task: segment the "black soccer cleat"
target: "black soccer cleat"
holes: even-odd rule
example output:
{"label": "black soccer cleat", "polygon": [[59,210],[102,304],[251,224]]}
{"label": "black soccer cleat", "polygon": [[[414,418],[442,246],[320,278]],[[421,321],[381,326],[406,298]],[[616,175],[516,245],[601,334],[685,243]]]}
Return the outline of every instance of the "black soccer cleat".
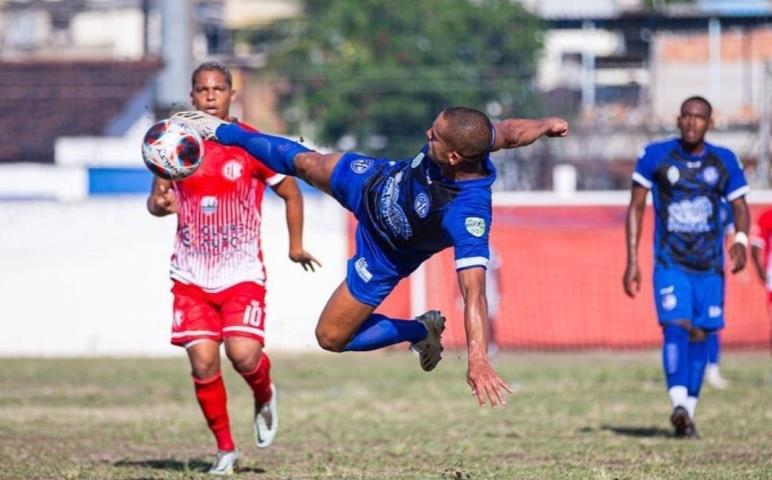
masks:
{"label": "black soccer cleat", "polygon": [[690,420],[690,421],[686,428],[685,434],[685,438],[688,439],[696,440],[700,438],[693,420]]}
{"label": "black soccer cleat", "polygon": [[671,414],[670,421],[674,428],[674,434],[676,438],[684,438],[695,439],[699,438],[696,428],[687,411],[683,406],[676,406]]}

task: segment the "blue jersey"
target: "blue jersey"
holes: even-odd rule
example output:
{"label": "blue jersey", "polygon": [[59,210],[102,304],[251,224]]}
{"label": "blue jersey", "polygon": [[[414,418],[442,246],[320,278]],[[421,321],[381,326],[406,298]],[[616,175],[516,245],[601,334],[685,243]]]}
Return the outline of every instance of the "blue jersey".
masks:
{"label": "blue jersey", "polygon": [[678,138],[648,145],[637,163],[633,177],[635,182],[652,191],[655,214],[654,254],[657,265],[665,267],[678,266],[695,271],[708,271],[723,274],[723,248],[724,220],[720,214],[722,198],[730,202],[746,194],[749,188],[742,172],[742,166],[736,156],[727,149],[706,143],[704,153],[698,156],[691,155],[684,151]]}
{"label": "blue jersey", "polygon": [[491,186],[496,176],[495,168],[487,155],[483,164],[488,174],[482,178],[457,181],[444,178],[438,166],[428,157],[426,145],[413,160],[395,161],[376,159],[356,153],[347,153],[341,158],[332,175],[330,185],[332,195],[345,207],[354,213],[359,222],[356,234],[356,253],[349,262],[348,286],[355,298],[375,306],[387,295],[400,279],[408,275],[432,255],[450,246],[454,247],[456,270],[474,267],[486,267],[489,256],[488,242],[492,216],[492,201]]}
{"label": "blue jersey", "polygon": [[452,181],[442,176],[439,167],[427,156],[425,147],[412,161],[388,162],[379,175],[373,176],[366,189],[367,224],[373,228],[388,247],[404,256],[408,264],[419,264],[434,254],[450,246],[454,246],[457,269],[475,266],[485,266],[489,257],[488,240],[492,215],[491,186],[496,177],[495,168],[487,157],[485,165],[489,175],[479,179]]}

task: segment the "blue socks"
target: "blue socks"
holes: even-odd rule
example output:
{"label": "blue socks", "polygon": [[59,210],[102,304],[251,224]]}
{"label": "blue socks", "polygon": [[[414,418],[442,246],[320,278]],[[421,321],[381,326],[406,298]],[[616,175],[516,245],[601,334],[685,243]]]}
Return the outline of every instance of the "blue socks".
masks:
{"label": "blue socks", "polygon": [[707,337],[708,359],[708,364],[718,364],[720,355],[720,344],[719,337],[717,332],[710,332]]}
{"label": "blue socks", "polygon": [[676,325],[664,325],[663,364],[668,388],[676,386],[687,386],[689,377],[688,361],[689,343],[688,339],[689,335],[687,330],[684,327]]}
{"label": "blue socks", "polygon": [[425,339],[428,333],[423,324],[415,320],[398,320],[389,318],[383,315],[374,313],[362,324],[352,339],[346,346],[343,351],[369,351],[378,349],[405,341],[414,343]]}
{"label": "blue socks", "polygon": [[687,385],[688,393],[689,397],[698,397],[699,395],[708,358],[708,340],[698,342],[689,342],[688,359],[689,377],[689,381]]}
{"label": "blue socks", "polygon": [[[689,334],[687,329],[681,326],[670,324],[663,327],[664,339],[662,356],[668,391],[673,406],[684,406],[693,419],[708,359],[709,340],[695,342],[689,341]],[[715,336],[711,334],[707,338]]]}
{"label": "blue socks", "polygon": [[216,137],[223,145],[235,145],[243,148],[274,171],[286,175],[297,176],[294,163],[294,159],[297,154],[314,151],[298,143],[284,138],[246,130],[234,123],[219,125],[216,131]]}

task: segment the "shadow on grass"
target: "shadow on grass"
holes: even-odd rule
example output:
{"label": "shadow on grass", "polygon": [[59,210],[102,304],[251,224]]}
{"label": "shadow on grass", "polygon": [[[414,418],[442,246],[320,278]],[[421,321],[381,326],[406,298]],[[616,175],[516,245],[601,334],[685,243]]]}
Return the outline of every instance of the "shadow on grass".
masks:
{"label": "shadow on grass", "polygon": [[623,435],[633,437],[672,437],[673,433],[671,430],[658,427],[641,427],[619,426],[603,425],[600,430],[605,430],[613,432],[619,435]]}
{"label": "shadow on grass", "polygon": [[[188,461],[183,461],[172,459],[158,459],[136,460],[122,460],[112,464],[116,467],[140,467],[181,472],[206,472],[211,466],[211,461],[199,458],[195,458]],[[256,467],[247,467],[239,466],[236,472],[247,473],[265,473],[264,469]]]}

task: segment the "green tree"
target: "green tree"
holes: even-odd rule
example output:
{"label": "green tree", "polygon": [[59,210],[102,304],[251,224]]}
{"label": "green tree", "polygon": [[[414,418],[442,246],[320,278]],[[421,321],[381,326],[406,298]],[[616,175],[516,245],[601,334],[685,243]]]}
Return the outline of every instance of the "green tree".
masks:
{"label": "green tree", "polygon": [[492,116],[529,113],[533,105],[530,87],[542,41],[543,28],[539,20],[523,10],[519,3],[508,0],[304,0],[304,14],[301,18],[279,24],[276,31],[281,40],[275,43],[268,65],[289,83],[281,102],[284,115],[294,132],[313,136],[314,140],[335,145],[346,136],[356,140],[355,147],[373,153],[387,148],[391,156],[408,156],[423,142],[423,133],[440,110],[451,105],[464,105],[488,111]]}

